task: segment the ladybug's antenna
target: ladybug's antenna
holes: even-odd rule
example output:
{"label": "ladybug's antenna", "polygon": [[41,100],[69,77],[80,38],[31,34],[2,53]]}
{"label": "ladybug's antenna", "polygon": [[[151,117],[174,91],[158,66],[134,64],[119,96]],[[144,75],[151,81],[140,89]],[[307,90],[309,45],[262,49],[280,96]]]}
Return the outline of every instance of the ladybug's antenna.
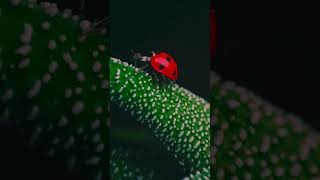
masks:
{"label": "ladybug's antenna", "polygon": [[155,77],[157,83],[161,82],[160,81],[156,73],[153,71],[153,73],[152,71],[153,77]]}
{"label": "ladybug's antenna", "polygon": [[143,57],[142,53],[139,53],[135,51],[132,49],[129,51],[134,55],[132,57],[137,60],[139,59],[139,60],[143,58]]}

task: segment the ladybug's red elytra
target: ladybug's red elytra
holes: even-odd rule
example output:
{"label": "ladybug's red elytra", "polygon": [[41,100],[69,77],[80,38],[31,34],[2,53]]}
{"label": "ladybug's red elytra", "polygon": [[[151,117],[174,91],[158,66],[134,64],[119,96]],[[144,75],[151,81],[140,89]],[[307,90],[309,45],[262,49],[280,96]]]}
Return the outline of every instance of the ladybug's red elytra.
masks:
{"label": "ladybug's red elytra", "polygon": [[149,67],[153,70],[155,70],[151,73],[156,76],[154,77],[158,80],[157,74],[162,75],[163,78],[168,79],[172,81],[176,81],[178,77],[178,68],[176,63],[173,57],[169,54],[165,52],[161,52],[157,53],[152,52],[152,53],[151,57],[142,55],[141,53],[135,53],[132,49],[133,55],[133,59],[138,60],[139,60],[146,63],[144,67],[140,68],[143,69]]}
{"label": "ladybug's red elytra", "polygon": [[152,67],[159,73],[165,76],[171,80],[174,81],[176,81],[178,77],[178,70],[177,65],[173,57],[169,54],[164,52],[161,52],[157,54],[153,53],[153,54],[150,61]]}

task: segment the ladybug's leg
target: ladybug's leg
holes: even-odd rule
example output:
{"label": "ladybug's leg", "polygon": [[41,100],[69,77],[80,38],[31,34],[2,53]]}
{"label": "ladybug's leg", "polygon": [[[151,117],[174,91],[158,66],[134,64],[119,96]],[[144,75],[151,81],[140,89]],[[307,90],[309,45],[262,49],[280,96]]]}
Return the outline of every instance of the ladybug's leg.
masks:
{"label": "ladybug's leg", "polygon": [[150,65],[151,64],[147,63],[142,67],[139,69],[143,70],[144,70],[144,69],[149,67]]}
{"label": "ladybug's leg", "polygon": [[168,84],[168,79],[163,75],[161,75],[163,84],[165,86],[169,85]]}
{"label": "ladybug's leg", "polygon": [[155,82],[158,86],[160,81],[159,79],[156,72],[153,70],[152,73],[153,78],[155,79]]}
{"label": "ladybug's leg", "polygon": [[156,78],[156,82],[159,83],[160,81],[160,80],[157,73],[154,73],[154,77]]}
{"label": "ladybug's leg", "polygon": [[158,73],[155,73],[156,79],[157,80],[157,84],[162,86],[163,87],[167,86],[166,85],[165,79],[164,76]]}
{"label": "ladybug's leg", "polygon": [[161,74],[162,78],[162,79],[161,83],[162,81],[162,86],[165,87],[167,86],[166,78],[162,75]]}

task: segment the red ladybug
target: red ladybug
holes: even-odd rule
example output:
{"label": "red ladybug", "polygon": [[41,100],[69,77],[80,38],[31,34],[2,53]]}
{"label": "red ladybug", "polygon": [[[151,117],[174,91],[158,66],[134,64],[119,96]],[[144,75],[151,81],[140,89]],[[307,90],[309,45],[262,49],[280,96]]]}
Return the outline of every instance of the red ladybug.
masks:
{"label": "red ladybug", "polygon": [[[155,71],[152,72],[152,73],[158,81],[159,79],[157,75],[158,74],[163,75],[160,77],[163,77],[166,81],[166,77],[167,78],[172,81],[176,81],[178,77],[178,70],[177,65],[173,57],[169,54],[164,52],[156,53],[152,52],[152,56],[151,57],[142,55],[141,53],[136,53],[135,51],[131,50],[133,54],[133,59],[136,60],[147,63],[140,69],[150,68]],[[135,61],[135,66],[137,62],[138,61]]]}
{"label": "red ladybug", "polygon": [[153,53],[153,54],[150,61],[151,65],[155,71],[156,70],[159,73],[165,76],[171,80],[174,81],[176,81],[178,77],[178,70],[177,65],[173,57],[167,53],[163,52],[161,52],[157,54]]}

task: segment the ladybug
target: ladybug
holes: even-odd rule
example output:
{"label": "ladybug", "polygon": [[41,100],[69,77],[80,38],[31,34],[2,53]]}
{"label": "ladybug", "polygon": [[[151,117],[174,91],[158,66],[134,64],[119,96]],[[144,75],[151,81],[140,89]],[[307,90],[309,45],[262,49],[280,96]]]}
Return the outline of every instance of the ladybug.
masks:
{"label": "ladybug", "polygon": [[176,81],[178,77],[178,70],[177,65],[173,57],[169,54],[164,52],[161,52],[157,54],[153,53],[153,54],[150,61],[152,68],[158,72],[159,73],[165,76],[171,80],[174,81]]}
{"label": "ladybug", "polygon": [[147,64],[146,66],[141,69],[143,69],[147,66],[149,66],[159,74],[164,76],[168,79],[172,81],[176,81],[178,78],[178,68],[176,63],[173,57],[169,54],[165,52],[161,52],[157,53],[152,52],[152,56],[151,57],[145,56],[143,56],[139,53],[134,56],[135,59],[139,59],[144,62],[148,63]]}

